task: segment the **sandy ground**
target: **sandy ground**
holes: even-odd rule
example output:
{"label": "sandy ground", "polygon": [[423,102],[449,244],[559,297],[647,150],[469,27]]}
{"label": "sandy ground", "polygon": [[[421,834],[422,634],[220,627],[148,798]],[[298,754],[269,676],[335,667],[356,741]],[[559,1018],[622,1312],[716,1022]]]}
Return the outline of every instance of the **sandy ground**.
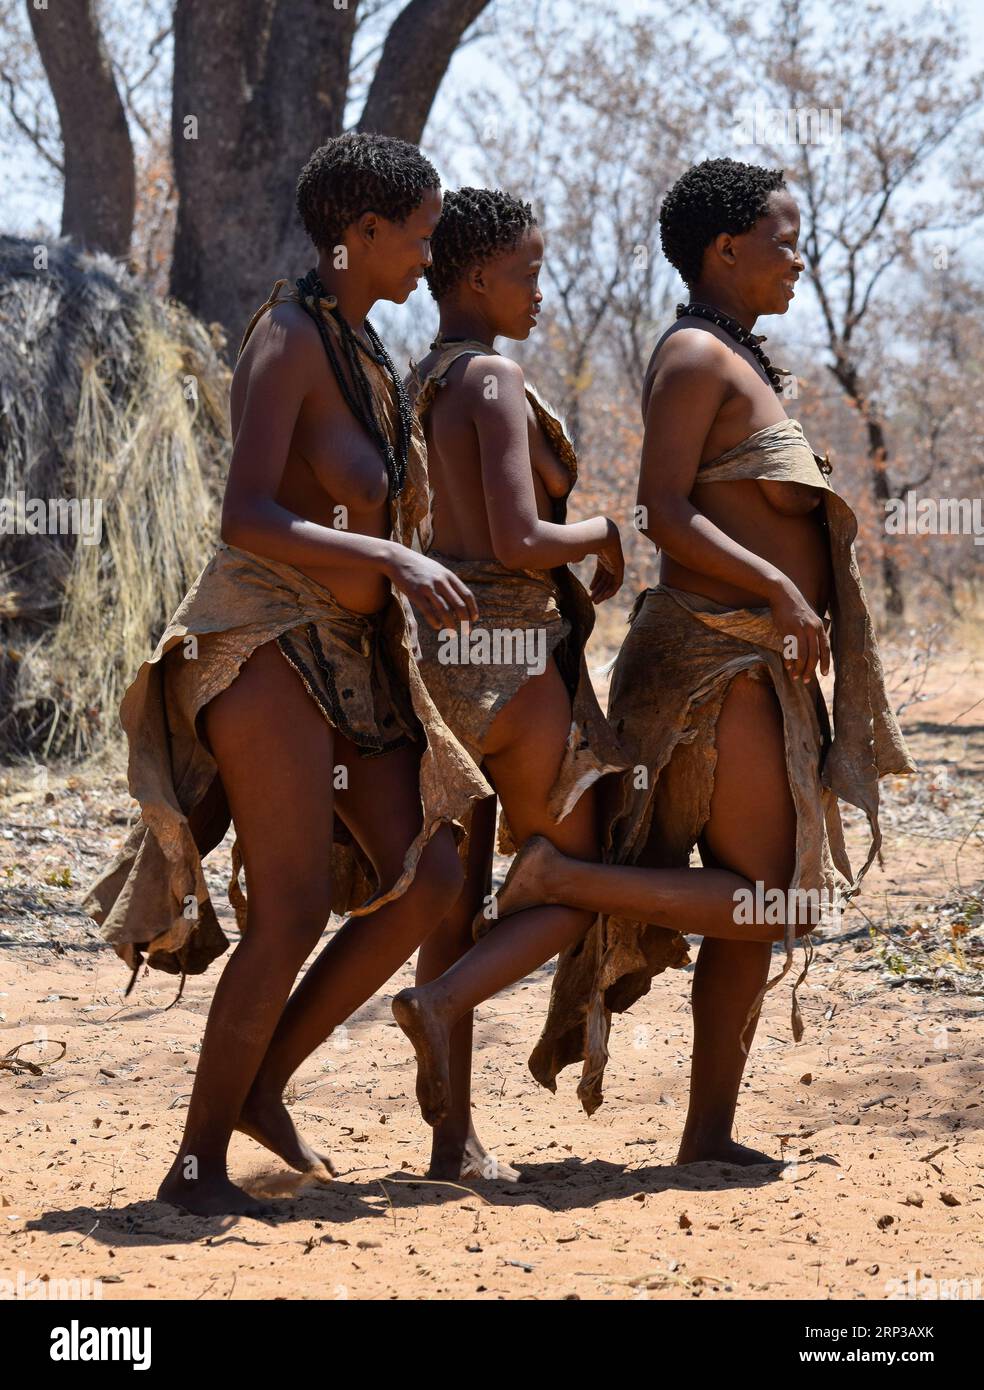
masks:
{"label": "sandy ground", "polygon": [[[39,1068],[39,1075],[8,1061],[0,1073],[0,1277],[16,1281],[79,1279],[106,1298],[851,1298],[922,1296],[950,1280],[951,1296],[982,1296],[984,943],[981,915],[984,704],[978,704],[982,663],[950,639],[923,669],[918,651],[897,653],[892,681],[914,698],[903,719],[921,774],[886,786],[886,864],[873,870],[861,902],[819,948],[802,1001],[807,1033],[792,1044],[786,984],[768,994],[739,1105],[736,1138],[786,1159],[782,1171],[672,1164],[687,1101],[690,1038],[689,971],[670,972],[614,1027],[604,1106],[589,1120],[576,1105],[574,1070],[563,1073],[556,1096],[537,1087],[525,1067],[547,1005],[551,965],[482,1008],[476,1027],[476,1126],[490,1148],[534,1179],[515,1187],[484,1180],[458,1186],[423,1182],[430,1134],[415,1109],[410,1051],[389,1013],[391,995],[412,979],[409,966],[329,1040],[297,1074],[289,1094],[300,1129],[335,1157],[340,1177],[331,1186],[307,1185],[246,1138],[233,1139],[230,1174],[252,1190],[277,1193],[272,1220],[200,1221],[153,1200],[179,1138],[216,971],[190,980],[174,1007],[176,981],[151,971],[123,1001],[127,972],[76,907],[80,894],[122,839],[131,809],[117,765],[59,774],[19,769],[5,774],[0,867],[0,1049]],[[207,862],[215,901],[221,903],[227,845]]]}

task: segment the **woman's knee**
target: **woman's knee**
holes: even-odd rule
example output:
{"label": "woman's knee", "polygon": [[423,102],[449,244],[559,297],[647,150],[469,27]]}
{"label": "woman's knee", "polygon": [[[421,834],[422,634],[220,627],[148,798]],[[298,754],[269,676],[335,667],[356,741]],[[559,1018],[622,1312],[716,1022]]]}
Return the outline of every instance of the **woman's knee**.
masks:
{"label": "woman's knee", "polygon": [[598,797],[596,787],[592,786],[583,792],[567,816],[559,822],[549,824],[544,833],[561,852],[571,857],[590,862],[599,862],[601,857],[601,840],[599,820]]}
{"label": "woman's knee", "polygon": [[423,897],[437,910],[443,912],[454,905],[461,894],[465,883],[465,874],[450,826],[445,824],[439,827],[426,846],[421,856],[414,882],[417,895]]}
{"label": "woman's knee", "polygon": [[259,932],[272,949],[288,950],[305,957],[317,942],[329,922],[332,910],[332,889],[329,875],[323,871],[319,875],[291,881],[291,875],[284,876],[290,886],[251,891],[247,880],[247,935],[254,927],[253,939],[256,944]]}
{"label": "woman's knee", "polygon": [[788,924],[793,923],[795,939],[800,939],[812,932],[819,924],[821,919],[820,890],[794,889],[791,885],[792,875],[774,874],[762,881],[762,905],[769,938],[772,942],[784,942]]}

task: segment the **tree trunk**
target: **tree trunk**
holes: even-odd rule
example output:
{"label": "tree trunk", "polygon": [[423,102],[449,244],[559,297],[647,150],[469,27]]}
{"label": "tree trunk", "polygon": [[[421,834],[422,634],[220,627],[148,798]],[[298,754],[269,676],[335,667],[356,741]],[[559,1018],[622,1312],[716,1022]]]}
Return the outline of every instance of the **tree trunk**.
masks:
{"label": "tree trunk", "polygon": [[[892,496],[887,471],[887,446],[883,422],[871,411],[861,386],[857,366],[839,357],[836,365],[830,369],[864,422],[868,444],[869,474],[873,496],[878,505],[879,515],[884,519],[886,512],[884,504]],[[888,545],[887,536],[883,534],[881,549],[881,575],[887,612],[894,617],[903,618],[905,611],[905,598],[900,570]]]}
{"label": "tree trunk", "polygon": [[[324,0],[176,0],[172,145],[179,200],[170,292],[204,320],[218,322],[226,332],[232,357],[249,317],[279,276],[295,277],[309,268],[315,257],[295,211],[296,179],[313,150],[343,129],[357,0],[340,9]],[[417,140],[461,33],[490,0],[411,0],[391,27],[359,127]]]}
{"label": "tree trunk", "polygon": [[377,131],[416,143],[420,140],[435,96],[464,32],[489,4],[491,0],[411,0],[396,18],[389,30],[358,127],[361,131]]}
{"label": "tree trunk", "polygon": [[340,10],[317,0],[250,0],[178,0],[175,8],[172,152],[179,198],[170,291],[202,319],[218,322],[227,333],[231,356],[251,313],[279,277],[304,274],[313,259],[294,207],[297,176],[314,148],[341,131],[355,14],[353,6]]}
{"label": "tree trunk", "polygon": [[99,28],[93,0],[49,0],[48,8],[39,9],[26,0],[29,20],[58,112],[64,153],[64,185],[61,232],[89,250],[102,250],[119,259],[129,255],[135,208],[135,175],[133,151],[123,106]]}
{"label": "tree trunk", "polygon": [[[892,496],[887,473],[887,451],[882,422],[866,414],[865,423],[868,439],[868,454],[873,494],[879,505],[879,512],[883,518],[886,514],[884,503]],[[882,581],[885,593],[886,611],[894,617],[903,618],[905,610],[905,599],[900,572],[886,537],[882,541],[881,560]]]}

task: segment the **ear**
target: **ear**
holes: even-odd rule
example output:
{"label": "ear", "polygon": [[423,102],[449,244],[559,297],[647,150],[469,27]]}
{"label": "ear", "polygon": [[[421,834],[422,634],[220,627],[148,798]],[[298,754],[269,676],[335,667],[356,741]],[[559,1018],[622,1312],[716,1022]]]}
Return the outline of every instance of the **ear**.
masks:
{"label": "ear", "polygon": [[359,237],[370,244],[374,244],[379,230],[379,217],[375,212],[367,211],[356,220],[354,227],[356,232]]}
{"label": "ear", "polygon": [[484,295],[489,293],[488,286],[485,274],[485,268],[480,264],[476,264],[470,268],[465,278],[465,282],[474,292]]}
{"label": "ear", "polygon": [[729,267],[736,264],[736,255],[734,247],[734,236],[729,233],[719,233],[712,243],[715,252]]}

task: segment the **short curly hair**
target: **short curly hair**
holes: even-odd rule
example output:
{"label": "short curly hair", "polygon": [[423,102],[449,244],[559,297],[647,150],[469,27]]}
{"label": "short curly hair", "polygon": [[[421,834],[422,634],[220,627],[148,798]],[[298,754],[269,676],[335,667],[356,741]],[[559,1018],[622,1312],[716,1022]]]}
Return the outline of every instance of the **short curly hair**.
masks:
{"label": "short curly hair", "polygon": [[305,229],[318,250],[339,246],[344,230],[368,210],[393,222],[403,222],[419,206],[427,189],[440,188],[440,174],[415,145],[400,139],[377,133],[350,131],[332,139],[314,151],[301,173],[296,188],[296,207]]}
{"label": "short curly hair", "polygon": [[527,230],[538,225],[531,205],[501,190],[465,187],[445,193],[442,214],[431,240],[432,265],[424,273],[434,300],[440,302],[462,278],[470,267],[513,249]]}
{"label": "short curly hair", "polygon": [[782,169],[773,170],[724,158],[704,161],[688,169],[667,192],[661,206],[659,218],[662,248],[667,260],[677,269],[688,288],[701,277],[704,250],[722,231],[735,235],[748,231],[768,210],[768,197],[773,192],[786,188]]}

